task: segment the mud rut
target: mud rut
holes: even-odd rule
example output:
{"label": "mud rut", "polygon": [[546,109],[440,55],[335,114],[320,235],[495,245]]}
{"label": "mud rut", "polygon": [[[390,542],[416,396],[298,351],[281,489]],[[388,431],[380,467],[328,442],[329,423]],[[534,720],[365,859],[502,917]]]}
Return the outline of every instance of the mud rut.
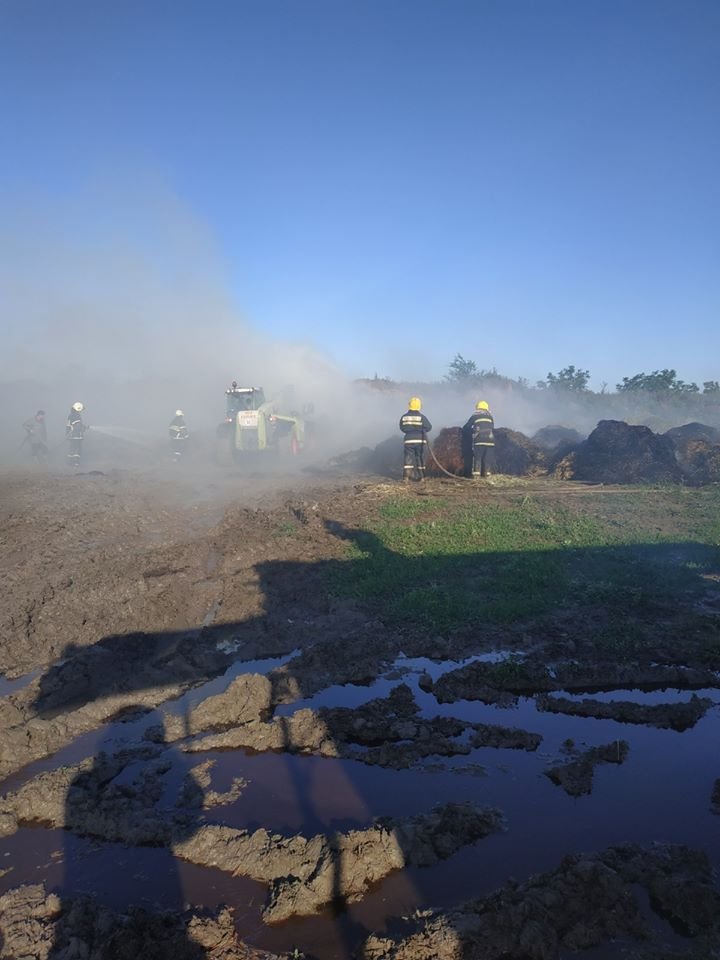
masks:
{"label": "mud rut", "polygon": [[[453,639],[400,631],[354,602],[334,600],[326,588],[364,516],[397,487],[374,479],[326,478],[296,494],[259,480],[223,501],[198,485],[113,472],[73,477],[6,477],[3,483],[3,570],[6,586],[2,626],[0,724],[0,957],[240,957],[303,954],[320,958],[603,957],[718,956],[720,904],[711,869],[720,865],[718,676],[690,655],[637,664],[590,663],[579,671],[575,657],[516,631],[470,630]],[[510,650],[525,659],[524,681],[492,669]]]}

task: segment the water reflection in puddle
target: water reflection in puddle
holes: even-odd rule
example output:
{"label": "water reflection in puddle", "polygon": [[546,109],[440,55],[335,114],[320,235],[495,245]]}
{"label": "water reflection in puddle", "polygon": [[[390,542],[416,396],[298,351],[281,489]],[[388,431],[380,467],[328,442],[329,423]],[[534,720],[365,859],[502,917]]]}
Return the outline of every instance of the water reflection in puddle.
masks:
{"label": "water reflection in puddle", "polygon": [[222,674],[203,684],[193,688],[178,698],[161,707],[169,713],[180,715],[192,708],[208,697],[223,693],[234,679],[244,674],[265,674],[287,662],[299,652],[295,650],[288,654],[278,657],[235,662]]}
{"label": "water reflection in puddle", "polygon": [[45,771],[78,763],[100,751],[113,752],[142,741],[145,732],[151,724],[160,722],[162,713],[181,715],[208,697],[223,692],[236,677],[248,673],[266,673],[290,659],[298,651],[294,651],[286,656],[235,662],[222,674],[186,692],[176,699],[167,701],[156,708],[148,709],[139,708],[136,714],[109,723],[76,737],[72,742],[59,749],[51,756],[32,762],[0,783],[0,790],[4,793],[17,790],[23,783]]}
{"label": "water reflection in puddle", "polygon": [[26,687],[42,674],[43,670],[37,670],[14,679],[9,679],[4,675],[0,675],[0,698],[16,693]]}
{"label": "water reflection in puddle", "polygon": [[[716,868],[720,868],[720,821],[708,811],[713,782],[719,774],[720,711],[715,707],[691,729],[682,733],[612,721],[537,712],[533,698],[519,698],[512,709],[465,701],[442,705],[416,685],[421,672],[435,677],[459,665],[401,658],[394,667],[402,676],[383,677],[369,686],[337,686],[277,711],[284,716],[303,706],[356,706],[387,693],[401,681],[410,684],[423,716],[442,716],[521,727],[545,737],[536,753],[483,747],[442,762],[445,769],[436,772],[384,769],[355,761],[248,751],[209,752],[185,757],[167,781],[179,780],[189,766],[213,759],[212,788],[225,791],[237,776],[249,783],[235,802],[207,812],[206,818],[251,831],[261,826],[283,835],[338,831],[367,827],[375,816],[406,816],[425,812],[435,804],[468,800],[499,807],[507,818],[508,832],[489,837],[428,869],[408,869],[387,878],[339,917],[329,910],[315,917],[289,921],[276,928],[264,927],[259,916],[267,892],[264,885],[209,869],[176,863],[167,851],[94,844],[57,830],[25,830],[0,842],[0,869],[10,860],[16,868],[0,880],[0,890],[42,878],[62,893],[91,892],[113,906],[190,903],[214,907],[221,901],[235,907],[241,937],[256,946],[279,951],[297,947],[324,960],[346,959],[370,931],[383,932],[388,917],[410,915],[415,909],[450,906],[491,892],[507,880],[555,868],[565,853],[600,850],[617,843],[677,842],[706,851]],[[592,795],[573,799],[542,774],[546,768],[563,757],[561,745],[570,738],[580,749],[623,738],[631,747],[624,765],[603,765],[595,770]],[[265,672],[288,657],[242,664],[174,702],[168,710],[179,713],[213,693],[221,692],[240,672]],[[132,741],[149,725],[147,716],[77,740],[65,756],[82,747],[86,756],[102,745]],[[591,695],[600,701],[629,700],[640,703],[686,702],[693,695],[687,691],[616,690]],[[618,957],[619,943],[581,954],[589,960]],[[486,778],[451,772],[471,762],[483,765]],[[696,695],[718,700],[718,690],[699,690]],[[63,751],[46,764],[58,767]]]}

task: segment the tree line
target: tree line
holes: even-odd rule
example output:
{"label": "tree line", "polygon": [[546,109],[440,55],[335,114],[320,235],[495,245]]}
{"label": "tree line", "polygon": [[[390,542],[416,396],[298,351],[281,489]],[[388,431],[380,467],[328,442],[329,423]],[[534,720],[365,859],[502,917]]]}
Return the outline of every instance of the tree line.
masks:
{"label": "tree line", "polygon": [[[702,390],[697,383],[684,381],[678,378],[676,370],[667,368],[647,374],[643,372],[629,377],[623,377],[621,383],[616,384],[616,392],[623,394],[640,393],[657,397],[669,398],[680,395],[707,395],[720,399],[720,382],[715,380],[702,382]],[[478,369],[476,363],[457,353],[448,366],[448,371],[443,380],[461,386],[486,385],[494,381],[525,388],[532,388],[525,378],[512,379],[499,374],[495,368],[488,370]],[[544,380],[539,380],[534,384],[534,389],[576,393],[593,393],[589,388],[590,372],[574,365],[569,365],[555,373],[549,372]],[[600,394],[607,394],[607,384],[603,384]]]}

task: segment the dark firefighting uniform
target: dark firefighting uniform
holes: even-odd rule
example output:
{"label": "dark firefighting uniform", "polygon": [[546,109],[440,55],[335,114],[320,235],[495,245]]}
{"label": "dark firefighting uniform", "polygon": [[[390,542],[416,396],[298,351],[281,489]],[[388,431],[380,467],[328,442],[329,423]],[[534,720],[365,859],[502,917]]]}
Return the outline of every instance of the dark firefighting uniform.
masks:
{"label": "dark firefighting uniform", "polygon": [[66,424],[66,435],[69,445],[67,456],[68,463],[72,466],[78,466],[80,462],[83,438],[86,428],[82,420],[81,414],[71,408]]}
{"label": "dark firefighting uniform", "polygon": [[40,419],[37,414],[24,422],[23,427],[26,432],[26,436],[30,443],[32,457],[37,460],[44,460],[47,454],[47,432],[44,417],[40,417]]}
{"label": "dark firefighting uniform", "polygon": [[463,429],[470,435],[472,446],[472,477],[484,477],[490,475],[495,468],[494,457],[495,442],[494,437],[494,419],[489,410],[476,410],[468,420]]}
{"label": "dark firefighting uniform", "polygon": [[184,416],[176,416],[171,421],[168,428],[170,440],[171,448],[175,455],[180,456],[184,451],[186,442],[189,436],[188,430],[185,421]]}
{"label": "dark firefighting uniform", "polygon": [[432,430],[432,425],[426,416],[419,411],[409,410],[400,418],[399,426],[404,435],[404,478],[408,480],[412,476],[418,480],[424,479],[425,471],[425,452],[427,444],[426,434]]}

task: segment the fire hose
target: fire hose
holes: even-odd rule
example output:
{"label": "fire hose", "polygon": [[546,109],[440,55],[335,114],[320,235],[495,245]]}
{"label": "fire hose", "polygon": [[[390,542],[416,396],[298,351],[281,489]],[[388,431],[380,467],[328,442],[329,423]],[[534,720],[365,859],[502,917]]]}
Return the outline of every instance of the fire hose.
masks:
{"label": "fire hose", "polygon": [[428,448],[433,461],[440,471],[451,479],[456,480],[472,482],[472,478],[462,476],[450,473],[439,462],[435,455],[431,445],[428,442]]}

